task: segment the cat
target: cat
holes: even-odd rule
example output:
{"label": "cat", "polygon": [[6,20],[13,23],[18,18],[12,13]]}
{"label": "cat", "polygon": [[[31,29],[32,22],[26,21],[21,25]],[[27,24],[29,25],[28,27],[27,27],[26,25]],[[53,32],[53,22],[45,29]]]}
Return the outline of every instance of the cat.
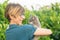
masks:
{"label": "cat", "polygon": [[[37,16],[35,15],[31,15],[29,19],[28,23],[34,25],[34,27],[39,28],[37,27],[41,28],[41,25],[39,20]],[[39,38],[39,36],[34,36],[33,40],[38,40]]]}
{"label": "cat", "polygon": [[29,19],[28,23],[34,25],[34,27],[41,27],[40,21],[39,20],[37,16],[35,15],[31,15]]}

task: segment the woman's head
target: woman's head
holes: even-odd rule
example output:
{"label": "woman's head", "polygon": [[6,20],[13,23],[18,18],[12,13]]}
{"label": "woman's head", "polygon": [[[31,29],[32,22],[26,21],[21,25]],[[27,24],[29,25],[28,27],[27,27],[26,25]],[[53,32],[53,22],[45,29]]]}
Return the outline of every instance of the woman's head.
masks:
{"label": "woman's head", "polygon": [[22,21],[24,18],[24,9],[21,5],[17,4],[8,4],[5,11],[5,16],[9,21],[14,20],[20,21],[18,20]]}

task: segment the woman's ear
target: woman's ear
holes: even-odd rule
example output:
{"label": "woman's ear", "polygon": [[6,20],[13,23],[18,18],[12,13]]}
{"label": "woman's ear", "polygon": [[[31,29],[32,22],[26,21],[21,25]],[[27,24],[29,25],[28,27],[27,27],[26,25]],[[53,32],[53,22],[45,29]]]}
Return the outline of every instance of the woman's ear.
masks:
{"label": "woman's ear", "polygon": [[16,16],[10,15],[9,15],[11,20],[17,19],[14,17]]}

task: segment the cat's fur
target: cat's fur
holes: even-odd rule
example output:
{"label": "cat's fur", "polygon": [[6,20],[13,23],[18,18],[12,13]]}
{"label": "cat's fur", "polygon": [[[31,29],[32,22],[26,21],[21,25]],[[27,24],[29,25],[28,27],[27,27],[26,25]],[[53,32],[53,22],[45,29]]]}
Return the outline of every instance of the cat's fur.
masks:
{"label": "cat's fur", "polygon": [[[39,20],[37,16],[35,15],[33,16],[32,14],[29,19],[29,22],[27,23],[34,25],[34,27],[36,27],[37,29],[37,27],[41,28],[41,25]],[[33,40],[38,40],[39,36],[34,36]]]}

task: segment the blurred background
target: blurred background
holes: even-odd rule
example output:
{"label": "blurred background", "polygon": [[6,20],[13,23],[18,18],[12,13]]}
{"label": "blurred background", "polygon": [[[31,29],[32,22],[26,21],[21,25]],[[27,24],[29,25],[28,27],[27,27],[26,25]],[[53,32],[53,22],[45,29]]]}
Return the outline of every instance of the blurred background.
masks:
{"label": "blurred background", "polygon": [[[6,40],[5,37],[5,32],[8,26],[9,22],[8,21],[4,16],[6,5],[10,3],[18,3],[24,7],[25,11],[25,15],[26,19],[24,21],[23,19],[23,24],[28,24],[28,19],[30,16],[30,14],[35,15],[37,15],[39,19],[39,20],[41,23],[42,28],[47,28],[52,30],[53,34],[48,36],[40,36],[39,40],[60,40],[60,0],[0,0],[0,40]],[[27,17],[27,15],[28,15],[28,16]]]}
{"label": "blurred background", "polygon": [[[59,4],[60,0],[9,0],[8,4],[9,3],[18,3],[24,7],[29,8],[27,9],[32,10],[31,6],[33,6],[35,10],[37,10],[42,7],[47,5],[51,5],[51,3],[55,4],[57,1]],[[6,0],[0,0],[0,3],[2,3]]]}

